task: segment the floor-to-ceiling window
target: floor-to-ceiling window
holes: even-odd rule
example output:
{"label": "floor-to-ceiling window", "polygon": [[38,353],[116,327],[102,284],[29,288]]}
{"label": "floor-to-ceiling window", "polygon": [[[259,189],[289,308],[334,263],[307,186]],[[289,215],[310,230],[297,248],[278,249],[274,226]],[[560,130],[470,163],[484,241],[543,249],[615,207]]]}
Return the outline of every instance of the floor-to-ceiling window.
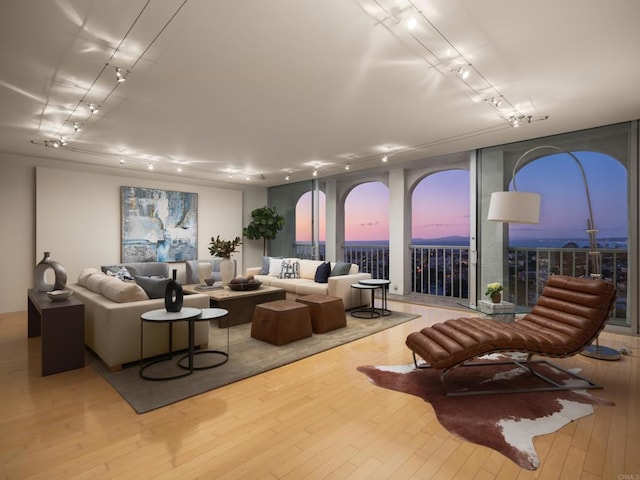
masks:
{"label": "floor-to-ceiling window", "polygon": [[[609,325],[637,333],[637,296],[630,293],[637,290],[637,235],[637,172],[632,123],[616,125],[486,149],[480,152],[479,202],[482,206],[479,221],[481,225],[481,286],[492,281],[504,282],[507,299],[519,305],[529,306],[534,304],[549,275],[589,276],[594,269],[589,251],[594,251],[588,230],[590,215],[588,199],[591,203],[595,234],[595,246],[602,261],[602,278],[615,283],[618,293],[615,309]],[[541,194],[540,222],[536,224],[507,224],[485,221],[491,192],[513,189],[514,174],[518,191]]]}
{"label": "floor-to-ceiling window", "polygon": [[412,292],[462,298],[468,298],[469,274],[470,208],[470,175],[468,170],[445,170],[433,173],[423,178],[413,189],[411,200],[412,222],[411,228],[412,244]]}
{"label": "floor-to-ceiling window", "polygon": [[389,188],[380,181],[362,183],[356,186],[349,192],[344,203],[345,243],[344,247],[345,261],[359,264],[362,271],[372,274],[373,278],[381,278],[388,279],[389,249]]}
{"label": "floor-to-ceiling window", "polygon": [[[325,253],[324,248],[326,236],[326,194],[320,190],[317,194],[317,199],[314,191],[310,190],[300,196],[295,208],[295,234],[296,256],[300,258],[314,258],[325,259]],[[317,216],[314,214],[317,210]]]}

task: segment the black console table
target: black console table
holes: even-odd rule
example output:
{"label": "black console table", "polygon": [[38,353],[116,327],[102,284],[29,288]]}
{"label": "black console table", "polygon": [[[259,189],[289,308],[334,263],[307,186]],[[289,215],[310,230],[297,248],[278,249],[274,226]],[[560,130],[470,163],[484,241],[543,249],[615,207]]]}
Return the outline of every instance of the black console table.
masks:
{"label": "black console table", "polygon": [[65,300],[53,302],[44,292],[40,292],[34,289],[28,289],[28,337],[34,337],[41,336],[41,349],[42,355],[41,366],[42,376],[84,367],[85,363],[84,330],[84,304],[72,296]]}

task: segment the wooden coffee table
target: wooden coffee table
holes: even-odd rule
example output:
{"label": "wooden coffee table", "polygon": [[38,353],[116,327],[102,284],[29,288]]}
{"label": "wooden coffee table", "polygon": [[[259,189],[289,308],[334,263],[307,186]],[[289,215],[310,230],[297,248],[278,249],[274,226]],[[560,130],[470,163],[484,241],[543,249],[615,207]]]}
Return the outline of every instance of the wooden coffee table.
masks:
{"label": "wooden coffee table", "polygon": [[267,302],[286,299],[286,293],[284,289],[262,285],[258,289],[250,291],[235,291],[231,290],[227,287],[220,289],[204,290],[196,289],[197,285],[194,284],[182,286],[183,292],[189,294],[207,294],[210,298],[210,306],[213,308],[221,308],[225,309],[229,312],[227,316],[218,320],[218,326],[221,328],[252,322],[253,314],[256,305]]}

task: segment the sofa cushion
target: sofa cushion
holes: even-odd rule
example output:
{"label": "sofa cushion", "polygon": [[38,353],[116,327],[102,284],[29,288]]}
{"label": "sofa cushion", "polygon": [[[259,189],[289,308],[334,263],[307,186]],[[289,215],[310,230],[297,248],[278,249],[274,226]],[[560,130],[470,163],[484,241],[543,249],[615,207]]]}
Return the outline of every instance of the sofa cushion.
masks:
{"label": "sofa cushion", "polygon": [[299,260],[300,268],[300,278],[314,279],[316,271],[319,265],[323,263],[321,260],[303,259]]}
{"label": "sofa cushion", "polygon": [[122,281],[115,277],[106,277],[102,284],[102,295],[106,298],[117,303],[123,303],[146,300],[150,299],[141,287],[135,283]]}
{"label": "sofa cushion", "polygon": [[327,283],[331,272],[331,264],[328,262],[324,262],[319,265],[316,270],[314,277],[314,281],[318,283]]}
{"label": "sofa cushion", "polygon": [[270,277],[271,281],[270,282],[270,286],[280,288],[288,292],[295,293],[296,291],[296,285],[301,279],[282,279],[275,277]]}
{"label": "sofa cushion", "polygon": [[82,270],[79,275],[77,283],[86,288],[86,283],[89,277],[94,274],[98,274],[102,273],[98,269],[93,267],[89,267]]}
{"label": "sofa cushion", "polygon": [[147,277],[143,276],[134,276],[136,284],[140,286],[144,291],[150,300],[151,299],[164,298],[166,287],[170,279],[168,278]]}
{"label": "sofa cushion", "polygon": [[347,275],[351,269],[351,265],[352,264],[338,261],[335,264],[335,265],[331,271],[330,276],[336,276]]}
{"label": "sofa cushion", "polygon": [[328,283],[318,283],[311,280],[301,279],[295,282],[295,291],[296,295],[301,296],[311,295],[316,294],[323,295],[327,295],[328,291]]}
{"label": "sofa cushion", "polygon": [[108,278],[106,274],[102,273],[94,273],[87,278],[86,283],[86,288],[91,291],[95,293],[102,294],[102,283]]}

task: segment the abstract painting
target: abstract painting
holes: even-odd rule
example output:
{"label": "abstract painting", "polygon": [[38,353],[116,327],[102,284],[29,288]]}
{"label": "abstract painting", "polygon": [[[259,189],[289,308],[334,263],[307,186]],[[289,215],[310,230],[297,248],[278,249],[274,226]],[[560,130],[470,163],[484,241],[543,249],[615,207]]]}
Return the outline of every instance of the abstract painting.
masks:
{"label": "abstract painting", "polygon": [[150,261],[177,262],[197,259],[197,193],[190,193],[122,186],[121,193],[122,262],[146,262]]}

